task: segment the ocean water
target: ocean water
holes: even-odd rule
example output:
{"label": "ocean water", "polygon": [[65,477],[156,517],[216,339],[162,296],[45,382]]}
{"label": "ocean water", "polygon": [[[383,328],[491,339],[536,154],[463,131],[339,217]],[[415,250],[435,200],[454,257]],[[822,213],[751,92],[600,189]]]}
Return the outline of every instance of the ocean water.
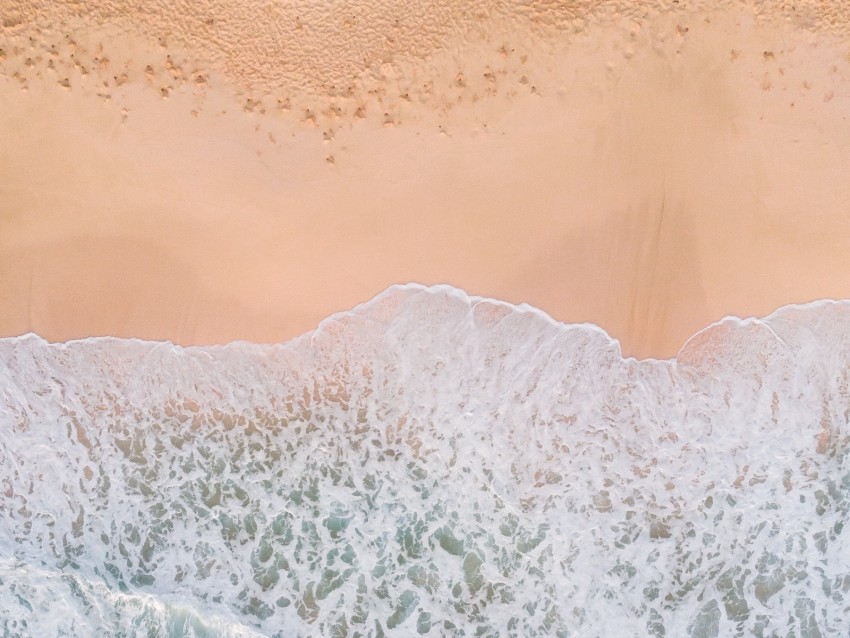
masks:
{"label": "ocean water", "polygon": [[33,335],[0,340],[0,636],[668,636],[850,636],[850,425],[850,303],[830,302],[783,308],[764,320],[725,320],[702,331],[671,361],[623,359],[616,343],[595,326],[558,324],[533,308],[477,299],[448,287],[396,286],[355,310],[328,318],[315,332],[283,345],[234,344],[200,349],[109,337],[52,345]]}

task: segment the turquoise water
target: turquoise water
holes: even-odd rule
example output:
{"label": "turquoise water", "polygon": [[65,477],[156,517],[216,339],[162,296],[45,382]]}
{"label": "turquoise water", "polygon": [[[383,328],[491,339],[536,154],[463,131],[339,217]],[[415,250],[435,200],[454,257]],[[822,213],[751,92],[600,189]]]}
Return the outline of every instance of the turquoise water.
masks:
{"label": "turquoise water", "polygon": [[450,287],[393,287],[373,301],[324,321],[317,331],[286,344],[183,348],[169,344],[102,338],[52,345],[33,335],[0,340],[0,635],[5,636],[825,636],[846,635],[850,610],[850,545],[845,527],[850,506],[850,303],[827,302],[783,309],[764,320],[726,320],[703,331],[685,346],[677,361],[624,361],[616,343],[597,327],[560,325],[534,309],[474,298]]}

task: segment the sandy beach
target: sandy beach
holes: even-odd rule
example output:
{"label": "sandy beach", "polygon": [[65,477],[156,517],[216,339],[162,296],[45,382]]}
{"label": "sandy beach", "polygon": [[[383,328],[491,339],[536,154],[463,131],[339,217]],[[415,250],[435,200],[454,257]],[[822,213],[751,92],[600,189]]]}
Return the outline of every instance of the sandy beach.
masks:
{"label": "sandy beach", "polygon": [[203,4],[187,14],[162,3],[34,3],[8,0],[0,15],[0,337],[35,332],[51,341],[105,335],[205,344],[241,340],[277,343],[309,330],[330,314],[365,301],[395,282],[449,283],[473,294],[537,306],[563,322],[595,322],[620,341],[627,356],[672,357],[692,333],[726,315],[761,316],[784,304],[850,296],[850,10],[842,2],[723,2],[678,8],[678,3],[458,3],[337,5]]}

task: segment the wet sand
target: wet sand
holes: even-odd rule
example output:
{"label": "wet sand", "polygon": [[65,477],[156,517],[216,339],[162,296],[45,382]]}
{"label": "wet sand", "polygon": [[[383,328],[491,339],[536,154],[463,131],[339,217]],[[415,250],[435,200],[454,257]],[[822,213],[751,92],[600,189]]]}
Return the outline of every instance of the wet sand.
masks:
{"label": "wet sand", "polygon": [[794,11],[779,3],[725,3],[722,9],[661,9],[645,3],[604,3],[594,11],[580,4],[506,5],[435,3],[413,13],[406,6],[360,4],[338,9],[202,5],[191,15],[171,15],[164,4],[89,3],[83,15],[75,3],[8,3],[0,19],[0,337],[33,331],[53,341],[107,334],[205,345],[233,340],[282,341],[311,329],[324,317],[370,298],[394,282],[449,283],[475,294],[537,306],[563,322],[595,322],[621,341],[626,355],[672,357],[692,333],[725,315],[765,315],[784,304],[850,296],[850,15],[839,2],[798,3]]}

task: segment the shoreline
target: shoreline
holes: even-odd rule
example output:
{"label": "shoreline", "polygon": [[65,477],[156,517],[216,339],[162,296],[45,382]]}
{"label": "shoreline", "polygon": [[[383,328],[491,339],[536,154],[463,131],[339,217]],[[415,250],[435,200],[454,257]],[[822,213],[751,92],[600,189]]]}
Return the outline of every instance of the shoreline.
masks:
{"label": "shoreline", "polygon": [[[194,344],[183,344],[166,339],[162,340],[100,335],[57,341],[48,339],[34,332],[17,335],[0,336],[0,344],[34,339],[47,346],[70,347],[95,342],[136,342],[148,345],[173,347],[180,350],[208,352],[236,347],[287,349],[296,348],[305,341],[311,342],[327,328],[337,324],[345,325],[349,320],[355,321],[364,316],[381,316],[383,321],[391,322],[396,317],[381,311],[381,305],[398,295],[400,300],[389,304],[393,309],[408,296],[424,294],[434,297],[440,294],[468,305],[470,317],[474,316],[476,307],[483,304],[495,309],[493,319],[497,322],[506,316],[517,313],[530,315],[541,320],[544,324],[557,330],[584,329],[601,334],[617,352],[623,362],[632,361],[639,364],[678,364],[688,366],[699,366],[717,359],[730,328],[741,330],[766,328],[773,337],[786,348],[786,342],[775,330],[771,322],[781,321],[800,313],[816,312],[831,307],[845,308],[850,315],[850,299],[822,299],[800,304],[786,304],[761,317],[744,317],[727,315],[699,329],[686,340],[673,357],[634,357],[623,352],[621,342],[602,327],[591,322],[575,323],[560,322],[541,309],[526,303],[515,304],[497,299],[472,295],[461,289],[446,284],[429,286],[410,282],[405,284],[394,284],[377,295],[347,310],[335,312],[322,320],[312,329],[281,342],[259,342],[237,339],[222,343]],[[476,321],[483,321],[482,327],[491,324],[485,316]]]}
{"label": "shoreline", "polygon": [[362,73],[359,89],[290,100],[245,92],[232,68],[215,60],[199,61],[172,43],[95,24],[71,38],[33,22],[34,43],[0,55],[0,97],[7,106],[0,118],[0,300],[0,335],[36,332],[56,341],[99,335],[210,344],[238,340],[279,344],[309,331],[336,311],[353,307],[400,280],[450,284],[483,296],[538,307],[562,323],[594,323],[619,340],[625,356],[671,358],[691,336],[724,315],[762,316],[786,304],[850,297],[850,273],[843,267],[850,249],[850,184],[841,178],[850,172],[850,40],[845,33],[816,32],[740,9],[586,19],[560,41],[548,41],[503,18],[428,50],[397,51]]}

